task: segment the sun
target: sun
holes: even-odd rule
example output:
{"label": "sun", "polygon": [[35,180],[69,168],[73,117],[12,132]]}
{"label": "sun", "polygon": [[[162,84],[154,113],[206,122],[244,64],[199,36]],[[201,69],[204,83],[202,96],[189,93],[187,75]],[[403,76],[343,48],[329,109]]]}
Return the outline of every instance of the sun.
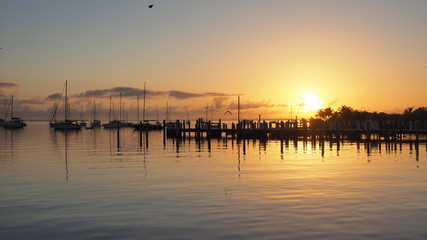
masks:
{"label": "sun", "polygon": [[305,92],[303,95],[303,106],[304,112],[317,111],[322,108],[323,103],[314,93],[310,92]]}

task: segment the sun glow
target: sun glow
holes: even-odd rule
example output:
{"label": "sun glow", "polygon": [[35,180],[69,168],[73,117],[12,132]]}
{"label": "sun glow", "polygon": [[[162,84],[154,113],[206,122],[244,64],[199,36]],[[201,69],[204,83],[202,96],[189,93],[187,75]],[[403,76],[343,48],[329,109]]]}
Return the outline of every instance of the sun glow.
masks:
{"label": "sun glow", "polygon": [[317,95],[311,92],[305,92],[303,95],[303,108],[305,112],[316,111],[317,111],[323,107],[323,102],[318,99]]}

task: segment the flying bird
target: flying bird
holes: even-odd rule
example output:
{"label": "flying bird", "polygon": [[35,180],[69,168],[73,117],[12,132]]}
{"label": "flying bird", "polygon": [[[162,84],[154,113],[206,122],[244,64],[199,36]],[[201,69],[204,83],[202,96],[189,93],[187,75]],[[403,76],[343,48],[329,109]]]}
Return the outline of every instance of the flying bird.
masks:
{"label": "flying bird", "polygon": [[227,111],[223,114],[226,115],[227,114],[231,115],[233,114],[229,111]]}
{"label": "flying bird", "polygon": [[147,6],[150,8],[154,7],[153,6],[152,4]]}

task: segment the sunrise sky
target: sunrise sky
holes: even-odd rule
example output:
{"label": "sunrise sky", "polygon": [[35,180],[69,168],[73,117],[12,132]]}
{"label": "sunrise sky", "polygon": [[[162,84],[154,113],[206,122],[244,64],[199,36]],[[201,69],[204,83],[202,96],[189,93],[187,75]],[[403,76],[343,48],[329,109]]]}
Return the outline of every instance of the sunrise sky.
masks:
{"label": "sunrise sky", "polygon": [[[15,94],[16,115],[30,119],[48,119],[56,94],[62,91],[65,80],[69,80],[69,94],[75,117],[83,106],[85,113],[91,111],[93,98],[99,103],[98,108],[104,119],[108,108],[108,99],[112,95],[118,105],[118,93],[123,92],[123,100],[131,118],[135,115],[136,97],[142,95],[143,85],[147,83],[147,113],[153,118],[158,109],[163,120],[167,101],[171,106],[171,118],[204,117],[207,105],[214,110],[214,118],[236,118],[237,96],[240,94],[243,118],[258,118],[259,113],[263,118],[289,118],[291,113],[307,118],[321,107],[337,107],[347,105],[357,109],[373,111],[400,112],[407,107],[427,106],[427,0],[417,0],[299,1],[271,0],[260,1],[246,0],[134,0],[130,1],[96,0],[73,1],[51,0],[30,1],[0,0],[0,116],[4,111],[4,100]],[[223,115],[227,110],[232,112],[233,116]]]}

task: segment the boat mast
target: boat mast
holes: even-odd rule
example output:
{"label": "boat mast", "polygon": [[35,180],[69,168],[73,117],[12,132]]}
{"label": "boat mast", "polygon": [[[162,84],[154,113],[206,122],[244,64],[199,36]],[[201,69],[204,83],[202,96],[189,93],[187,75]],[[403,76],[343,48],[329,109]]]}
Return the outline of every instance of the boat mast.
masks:
{"label": "boat mast", "polygon": [[56,121],[56,111],[58,107],[56,103],[54,103],[53,106],[54,112],[51,118],[51,121],[49,122]]}
{"label": "boat mast", "polygon": [[139,117],[139,96],[137,96],[137,120],[138,124],[140,120]]}
{"label": "boat mast", "polygon": [[69,107],[68,104],[68,90],[67,81],[69,80],[66,80],[65,87],[65,96],[64,107],[65,111],[64,109],[64,114],[65,120],[67,120],[67,116],[68,108]]}
{"label": "boat mast", "polygon": [[143,103],[143,122],[145,122],[145,114],[146,98],[146,82],[144,82],[144,88]]}
{"label": "boat mast", "polygon": [[169,113],[168,110],[169,112],[168,104],[168,100],[166,103],[166,121],[169,121]]}
{"label": "boat mast", "polygon": [[214,102],[212,99],[211,108],[211,121],[213,121],[213,112],[214,106]]}
{"label": "boat mast", "polygon": [[13,97],[14,97],[12,94],[11,105],[11,119],[13,119]]}
{"label": "boat mast", "polygon": [[209,112],[208,102],[205,109],[205,121],[208,121],[208,110]]}
{"label": "boat mast", "polygon": [[94,97],[93,104],[93,120],[96,120],[96,104],[95,99]]}
{"label": "boat mast", "polygon": [[122,113],[122,121],[125,122],[127,121],[127,114],[125,104],[124,102],[122,105],[123,106]]}
{"label": "boat mast", "polygon": [[120,91],[119,105],[120,103],[119,108],[119,121],[122,122],[122,95]]}
{"label": "boat mast", "polygon": [[56,114],[60,104],[62,97],[64,93],[65,88],[65,84],[62,90],[61,94],[57,102],[55,104],[54,102],[53,111],[50,121],[52,122],[54,119],[56,122]]}
{"label": "boat mast", "polygon": [[112,100],[111,97],[110,95],[109,108],[109,122],[111,122],[111,109],[112,105],[111,107],[112,103],[111,104]]}
{"label": "boat mast", "polygon": [[238,97],[238,123],[240,123],[240,94]]}

